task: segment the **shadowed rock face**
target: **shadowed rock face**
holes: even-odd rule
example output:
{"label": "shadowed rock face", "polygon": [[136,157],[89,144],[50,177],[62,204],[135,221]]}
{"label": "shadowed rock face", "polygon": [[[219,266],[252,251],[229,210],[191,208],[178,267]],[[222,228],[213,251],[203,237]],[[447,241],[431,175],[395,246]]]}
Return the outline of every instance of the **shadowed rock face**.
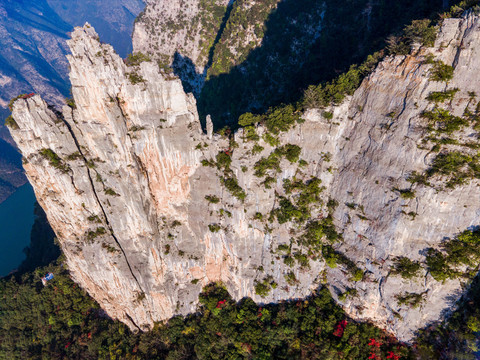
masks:
{"label": "shadowed rock face", "polygon": [[[63,114],[53,113],[39,96],[16,101],[13,114],[19,128],[10,131],[24,157],[25,171],[60,241],[73,277],[97,300],[108,313],[135,328],[148,329],[155,321],[194,311],[202,286],[213,281],[222,281],[236,300],[248,295],[261,303],[305,296],[322,283],[328,284],[335,296],[349,289],[356,289],[359,295],[339,301],[348,313],[358,319],[369,319],[405,340],[410,339],[416,329],[440,318],[442,313],[451,309],[462,290],[459,280],[436,281],[425,271],[416,279],[408,281],[389,273],[393,256],[404,256],[424,262],[424,249],[439,246],[442,240],[479,223],[479,188],[475,179],[452,190],[440,192],[429,186],[414,185],[415,199],[405,199],[391,188],[409,188],[406,178],[413,171],[421,172],[429,168],[434,155],[420,146],[425,135],[425,121],[420,115],[434,106],[426,98],[431,92],[445,90],[445,83],[430,81],[432,65],[424,61],[428,54],[456,68],[448,87],[460,89],[448,106],[452,114],[462,115],[473,91],[480,92],[480,19],[472,14],[464,18],[444,20],[434,48],[420,49],[412,56],[387,57],[353,95],[340,106],[332,108],[333,120],[326,120],[319,109],[312,109],[303,114],[304,122],[279,136],[280,145],[293,144],[301,147],[300,158],[309,163],[303,166],[282,158],[269,188],[255,175],[254,164],[275,149],[261,138],[266,131],[261,125],[256,129],[262,149],[253,150],[255,143],[247,141],[242,129],[234,135],[235,144],[219,135],[204,134],[201,129],[193,96],[184,92],[179,79],[170,80],[160,73],[156,64],[146,62],[128,68],[109,45],[100,44],[96,33],[88,24],[74,31],[69,42],[72,90],[77,108],[64,107]],[[333,245],[364,272],[363,280],[353,281],[347,266],[328,267],[322,257],[310,254],[307,266],[286,266],[277,247],[303,235],[305,229],[289,221],[280,223],[270,212],[277,209],[282,197],[296,198],[286,192],[282,181],[295,178],[305,183],[315,177],[322,180],[321,200],[311,204],[311,222],[327,217],[327,199],[335,199],[339,204],[333,214],[334,223],[344,240]],[[224,169],[207,165],[225,150],[231,155],[228,176],[237,180],[245,195],[242,201],[223,185]],[[395,296],[406,292],[424,293],[424,304],[418,308],[399,306]],[[264,281],[276,284],[263,299],[255,293],[255,284]],[[294,241],[292,252],[308,254],[307,249]],[[288,273],[293,273],[296,281],[286,281]]]}

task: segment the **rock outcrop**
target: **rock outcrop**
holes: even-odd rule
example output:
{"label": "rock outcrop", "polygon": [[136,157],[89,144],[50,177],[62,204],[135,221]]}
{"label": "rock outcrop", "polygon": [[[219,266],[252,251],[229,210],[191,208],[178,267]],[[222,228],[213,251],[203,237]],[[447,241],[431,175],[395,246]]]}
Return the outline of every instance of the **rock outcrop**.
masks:
{"label": "rock outcrop", "polygon": [[41,0],[33,2],[21,0],[5,0],[0,5],[0,148],[0,203],[9,197],[16,189],[27,181],[24,175],[18,152],[6,143],[14,143],[3,124],[5,119],[10,113],[8,106],[10,100],[18,94],[34,92],[40,94],[51,104],[61,106],[69,95],[68,66],[66,55],[69,51],[66,42],[69,32],[73,30],[73,26],[82,24],[88,19],[94,24],[101,25],[98,29],[103,41],[115,41],[116,50],[123,56],[132,50],[130,35],[132,31],[135,16],[143,9],[142,0],[118,0],[106,2],[94,0],[82,1]]}
{"label": "rock outcrop", "polygon": [[[349,99],[327,111],[312,109],[302,115],[304,121],[277,136],[261,125],[254,128],[256,136],[241,129],[230,138],[218,134],[202,132],[193,95],[184,93],[180,81],[167,79],[152,61],[127,67],[109,45],[101,44],[90,25],[75,30],[69,42],[72,90],[76,108],[65,107],[62,114],[55,112],[38,96],[14,102],[14,117],[19,128],[10,130],[23,155],[25,171],[59,239],[72,275],[101,305],[111,316],[142,330],[150,328],[154,322],[194,311],[202,285],[221,280],[236,300],[248,296],[261,303],[303,297],[324,283],[353,318],[371,320],[407,341],[416,331],[450,310],[463,289],[460,279],[437,281],[425,270],[411,281],[390,273],[394,256],[405,256],[423,263],[426,248],[439,246],[443,240],[480,223],[478,179],[469,180],[452,190],[441,188],[442,178],[435,178],[430,186],[406,182],[412,172],[422,173],[430,168],[436,154],[425,147],[426,120],[420,115],[434,106],[427,96],[447,89],[445,82],[432,81],[432,68],[441,61],[455,69],[447,88],[459,88],[451,101],[444,105],[453,115],[462,116],[480,93],[480,17],[470,14],[462,19],[444,19],[434,48],[419,48],[414,55],[387,57]],[[400,305],[396,296],[406,293],[420,294],[423,301],[417,308]],[[333,242],[336,233],[330,219],[342,235],[342,241]],[[474,129],[463,130],[473,140],[477,135]],[[400,196],[404,188],[415,196]]]}

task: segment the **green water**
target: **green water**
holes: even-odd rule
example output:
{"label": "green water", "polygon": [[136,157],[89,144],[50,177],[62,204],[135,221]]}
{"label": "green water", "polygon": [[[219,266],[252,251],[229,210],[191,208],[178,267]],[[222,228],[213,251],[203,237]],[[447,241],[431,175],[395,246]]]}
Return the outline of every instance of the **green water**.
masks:
{"label": "green water", "polygon": [[35,196],[31,185],[28,183],[21,187],[5,201],[0,204],[0,277],[7,275],[13,270],[17,268],[26,257],[22,250],[30,244],[30,235],[34,219],[34,210]]}

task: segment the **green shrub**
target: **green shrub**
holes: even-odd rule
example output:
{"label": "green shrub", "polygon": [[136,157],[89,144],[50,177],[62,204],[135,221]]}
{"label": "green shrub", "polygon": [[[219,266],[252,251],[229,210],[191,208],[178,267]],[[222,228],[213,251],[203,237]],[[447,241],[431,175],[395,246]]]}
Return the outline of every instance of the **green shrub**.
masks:
{"label": "green shrub", "polygon": [[151,60],[151,58],[147,55],[144,54],[140,52],[136,52],[138,53],[133,53],[128,55],[126,61],[127,65],[130,66],[138,66],[143,62],[150,62]]}
{"label": "green shrub", "polygon": [[325,119],[329,120],[333,119],[333,113],[331,112],[324,111],[322,114],[322,115]]}
{"label": "green shrub", "polygon": [[217,154],[216,159],[216,165],[219,170],[223,170],[226,171],[230,170],[230,166],[232,162],[232,158],[224,152],[222,151],[221,151]]}
{"label": "green shrub", "polygon": [[419,293],[421,294],[405,292],[407,293],[401,294],[397,294],[395,297],[399,306],[404,305],[405,305],[411,308],[416,308],[421,305],[421,304],[424,300],[425,293]]}
{"label": "green shrub", "polygon": [[291,163],[296,163],[299,159],[301,151],[301,148],[296,145],[288,144],[279,149],[280,150],[281,154],[285,156],[287,160]]}
{"label": "green shrub", "polygon": [[434,46],[437,34],[437,30],[431,24],[431,20],[427,19],[421,20],[413,20],[411,24],[404,28],[404,33],[409,42],[416,42],[422,45],[430,47]]}
{"label": "green shrub", "polygon": [[131,84],[135,85],[140,83],[144,83],[146,81],[140,74],[133,72],[127,74],[128,78],[131,83]]}
{"label": "green shrub", "polygon": [[434,160],[431,167],[427,173],[431,176],[435,174],[448,175],[458,173],[460,169],[469,163],[473,160],[471,156],[465,155],[458,151],[451,151],[453,152],[443,153],[439,154]]}
{"label": "green shrub", "polygon": [[400,295],[400,294],[395,295],[395,299],[397,299],[397,303],[399,306],[404,305],[414,309],[420,306],[420,305],[424,300],[425,293],[423,293],[419,294],[406,292],[406,293]]}
{"label": "green shrub", "polygon": [[394,189],[394,190],[399,192],[402,199],[414,199],[416,196],[414,191],[410,189]]}
{"label": "green shrub", "polygon": [[266,189],[270,189],[272,185],[276,183],[277,180],[273,177],[269,176],[268,175],[262,183]]}
{"label": "green shrub", "polygon": [[341,75],[336,79],[328,83],[315,86],[310,86],[305,92],[302,101],[303,108],[324,108],[330,105],[338,105],[344,100],[347,95],[352,95],[356,89],[360,86],[362,80],[373,70],[383,57],[383,52],[379,52],[368,56],[366,61],[359,66],[357,65],[352,65],[349,70]]}
{"label": "green shrub", "polygon": [[86,236],[87,240],[91,241],[98,237],[99,236],[105,235],[107,232],[105,228],[103,227],[99,227],[94,231],[88,231]]}
{"label": "green shrub", "polygon": [[257,220],[262,221],[263,219],[263,214],[259,212],[256,212],[255,216],[254,214],[254,220]]}
{"label": "green shrub", "polygon": [[391,269],[392,274],[400,275],[403,279],[411,279],[419,275],[420,270],[422,266],[417,261],[413,261],[406,257],[401,256],[394,258],[394,263]]}
{"label": "green shrub", "polygon": [[113,196],[119,196],[119,194],[115,192],[112,188],[106,188],[104,191],[106,195]]}
{"label": "green shrub", "polygon": [[291,271],[284,275],[286,281],[288,285],[293,286],[297,284],[298,282],[298,281],[295,275],[292,271]]}
{"label": "green shrub", "polygon": [[221,201],[220,200],[216,195],[206,195],[205,198],[208,202],[213,204],[217,204]]}
{"label": "green shrub", "polygon": [[44,158],[48,160],[50,165],[55,168],[63,172],[64,173],[68,173],[70,170],[70,168],[53,150],[49,149],[43,149],[38,153]]}
{"label": "green shrub", "polygon": [[5,125],[11,129],[16,130],[20,129],[18,125],[12,116],[8,116],[5,120]]}
{"label": "green shrub", "polygon": [[208,227],[209,229],[212,233],[216,233],[220,231],[221,230],[221,226],[218,224],[209,224]]}
{"label": "green shrub", "polygon": [[435,131],[438,133],[442,133],[451,134],[469,125],[468,119],[452,115],[448,110],[442,109],[437,107],[431,111],[426,111],[421,114],[423,118],[428,120],[429,124],[428,131]]}
{"label": "green shrub", "polygon": [[215,167],[216,163],[212,160],[202,159],[201,162],[202,166],[207,167]]}
{"label": "green shrub", "polygon": [[256,131],[255,127],[251,126],[248,126],[244,128],[244,132],[245,138],[249,141],[259,141],[260,139],[260,138]]}
{"label": "green shrub", "polygon": [[293,267],[295,264],[295,260],[292,256],[288,255],[283,258],[283,260],[284,264],[290,267]]}
{"label": "green shrub", "polygon": [[233,196],[242,201],[246,199],[246,194],[244,190],[238,185],[238,182],[236,178],[230,177],[232,178],[222,178],[222,182],[225,187]]}
{"label": "green shrub", "polygon": [[268,274],[268,276],[264,278],[261,282],[255,281],[255,293],[263,298],[267,296],[270,292],[272,288],[276,288],[278,284],[274,281],[272,276]]}
{"label": "green shrub", "polygon": [[279,245],[278,245],[277,249],[278,251],[290,253],[291,249],[290,250],[291,246],[287,244],[281,244]]}
{"label": "green shrub", "polygon": [[439,251],[431,248],[427,250],[426,263],[428,270],[430,274],[435,280],[444,282],[445,280],[456,277],[457,273],[453,270],[450,267],[447,260],[447,257]]}
{"label": "green shrub", "polygon": [[278,146],[280,143],[279,139],[271,134],[267,132],[268,133],[263,134],[263,136],[262,137],[265,142],[271,146],[274,147]]}
{"label": "green shrub", "polygon": [[273,211],[280,225],[290,221],[303,221],[304,215],[298,208],[293,205],[289,199],[280,196],[279,207]]}
{"label": "green shrub", "polygon": [[437,92],[432,92],[427,96],[427,100],[432,101],[436,103],[442,103],[448,100],[452,101],[455,95],[459,90],[458,88]]}
{"label": "green shrub", "polygon": [[100,223],[102,222],[99,217],[100,216],[94,215],[90,216],[89,215],[88,220],[89,222]]}
{"label": "green shrub", "polygon": [[431,69],[430,80],[440,82],[447,82],[453,79],[454,69],[452,66],[446,64],[441,61],[436,61]]}
{"label": "green shrub", "polygon": [[251,113],[247,113],[243,114],[239,117],[238,124],[243,127],[254,125],[259,122],[263,121],[264,117],[263,115],[255,115]]}
{"label": "green shrub", "polygon": [[75,109],[77,108],[75,103],[75,99],[72,97],[67,99],[66,98],[66,103],[70,108]]}
{"label": "green shrub", "polygon": [[254,155],[262,152],[264,149],[263,147],[257,144],[255,144],[252,149],[252,154]]}
{"label": "green shrub", "polygon": [[273,151],[267,158],[264,157],[255,163],[254,168],[255,171],[254,174],[257,177],[264,177],[267,173],[268,170],[273,170],[276,172],[278,172],[280,168],[280,164],[282,156],[277,151]]}
{"label": "green shrub", "polygon": [[282,132],[288,131],[294,124],[301,121],[300,116],[296,111],[293,105],[289,105],[281,107],[275,109],[271,109],[267,112],[266,116],[265,125],[268,130],[274,134],[278,134]]}
{"label": "green shrub", "polygon": [[309,269],[310,267],[309,260],[308,256],[300,252],[295,252],[294,255],[295,260],[296,260],[301,267],[301,268],[305,269]]}
{"label": "green shrub", "polygon": [[458,266],[456,265],[462,264],[468,267],[476,269],[478,267],[480,260],[480,233],[477,229],[476,231],[467,230],[456,236],[453,240],[446,241],[442,245],[442,249],[446,252],[448,264]]}

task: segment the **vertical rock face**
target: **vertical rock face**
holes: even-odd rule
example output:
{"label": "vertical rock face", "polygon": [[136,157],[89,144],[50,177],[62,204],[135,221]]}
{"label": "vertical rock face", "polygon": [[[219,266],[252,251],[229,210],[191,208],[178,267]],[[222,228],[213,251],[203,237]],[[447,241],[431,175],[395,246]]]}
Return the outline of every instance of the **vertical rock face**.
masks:
{"label": "vertical rock face", "polygon": [[228,5],[233,1],[229,0],[215,0],[203,1],[197,0],[185,2],[181,0],[147,0],[145,10],[139,17],[136,23],[133,35],[134,50],[146,53],[155,50],[153,54],[165,57],[168,64],[175,53],[179,53],[182,57],[188,57],[194,64],[198,72],[202,73],[207,63],[210,49],[219,30]]}
{"label": "vertical rock face", "polygon": [[[431,81],[432,61],[425,61],[428,55],[455,68],[447,88],[459,88],[452,101],[443,105],[458,117],[471,105],[472,93],[480,94],[480,19],[471,14],[465,18],[445,20],[434,48],[420,50],[413,56],[387,57],[348,100],[326,113],[313,108],[302,115],[305,121],[278,136],[279,144],[273,147],[262,125],[255,129],[260,138],[254,142],[249,134],[240,129],[230,140],[212,132],[209,120],[207,134],[202,133],[193,96],[185,94],[179,80],[167,80],[152,61],[128,68],[109,45],[102,45],[90,25],[75,30],[69,43],[71,72],[75,108],[64,107],[63,114],[53,112],[39,96],[16,101],[13,114],[19,128],[10,131],[23,154],[25,171],[60,241],[73,277],[97,300],[111,316],[141,329],[148,329],[155,321],[194,311],[203,284],[221,280],[236,300],[248,295],[261,302],[303,297],[325,282],[349,314],[359,319],[370,319],[404,339],[411,339],[415,330],[435,320],[451,308],[462,289],[459,279],[438,282],[423,269],[420,277],[408,281],[390,273],[393,256],[404,256],[424,262],[426,247],[438,248],[442,240],[480,223],[478,180],[468,181],[451,190],[414,184],[415,198],[407,198],[392,190],[410,188],[406,178],[414,171],[421,173],[430,167],[435,155],[423,145],[427,126],[421,114],[434,106],[426,98],[431,92],[446,90],[445,82]],[[323,257],[304,245],[307,235],[322,241],[326,250],[329,244],[322,236],[333,231],[324,221],[330,214],[343,239],[332,246],[348,260],[330,269]],[[321,193],[307,206],[309,217],[304,224],[299,221],[306,213],[288,212],[287,200],[300,205],[304,187],[320,178],[323,188],[312,186]],[[422,294],[424,301],[420,308],[409,308],[398,304],[396,296],[405,292]],[[273,153],[279,161],[261,174],[259,161]],[[357,290],[357,297],[338,296],[351,288]],[[300,159],[287,151],[300,146]],[[467,135],[477,136],[474,129],[466,129]],[[335,199],[339,205],[333,208],[329,199]],[[322,232],[314,227],[322,221]]]}

